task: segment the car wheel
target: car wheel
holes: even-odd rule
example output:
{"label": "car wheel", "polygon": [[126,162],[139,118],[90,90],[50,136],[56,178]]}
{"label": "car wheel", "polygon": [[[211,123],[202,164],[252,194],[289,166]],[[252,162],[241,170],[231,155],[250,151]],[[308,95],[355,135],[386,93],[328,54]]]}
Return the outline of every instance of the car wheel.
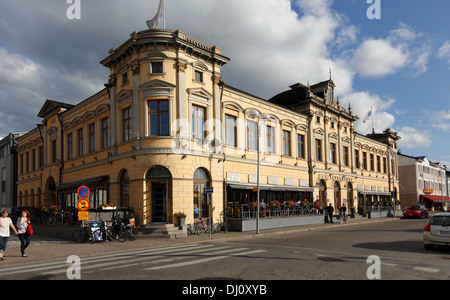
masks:
{"label": "car wheel", "polygon": [[424,248],[427,250],[432,250],[433,246],[432,244],[424,244]]}

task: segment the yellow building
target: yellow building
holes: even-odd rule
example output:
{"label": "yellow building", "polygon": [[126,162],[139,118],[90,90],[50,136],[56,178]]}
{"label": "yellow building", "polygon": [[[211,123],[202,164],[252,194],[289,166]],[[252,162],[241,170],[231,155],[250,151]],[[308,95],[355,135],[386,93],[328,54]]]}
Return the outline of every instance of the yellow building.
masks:
{"label": "yellow building", "polygon": [[[174,213],[182,211],[187,215],[187,224],[211,214],[215,223],[222,218],[224,211],[236,209],[256,200],[257,164],[257,149],[260,148],[260,173],[261,195],[265,202],[295,200],[320,201],[321,208],[330,201],[336,208],[343,204],[361,210],[368,206],[367,200],[391,200],[391,192],[398,190],[396,142],[399,138],[396,133],[388,130],[383,133],[363,136],[354,132],[354,122],[358,119],[350,109],[343,109],[334,95],[334,83],[330,80],[311,86],[299,84],[269,100],[259,98],[225,84],[222,80],[221,68],[230,61],[218,47],[208,45],[190,37],[180,30],[147,30],[133,33],[128,40],[116,49],[111,49],[101,64],[111,70],[109,81],[101,91],[76,105],[47,100],[38,114],[43,123],[18,139],[18,205],[35,207],[57,205],[63,208],[74,208],[78,199],[77,192],[78,186],[85,185],[91,188],[90,205],[95,208],[109,202],[121,207],[131,207],[138,216],[138,223],[175,223]],[[212,206],[204,191],[205,187],[213,187]]]}

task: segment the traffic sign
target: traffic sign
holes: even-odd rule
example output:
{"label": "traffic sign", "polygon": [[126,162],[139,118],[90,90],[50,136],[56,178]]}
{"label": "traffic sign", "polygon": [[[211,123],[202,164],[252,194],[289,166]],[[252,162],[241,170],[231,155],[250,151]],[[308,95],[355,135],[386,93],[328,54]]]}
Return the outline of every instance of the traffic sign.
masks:
{"label": "traffic sign", "polygon": [[78,214],[78,220],[81,221],[88,221],[89,219],[89,212],[87,211],[79,211]]}
{"label": "traffic sign", "polygon": [[79,211],[88,211],[90,207],[90,202],[86,199],[80,199],[77,203],[77,207]]}
{"label": "traffic sign", "polygon": [[86,186],[80,186],[77,191],[80,198],[84,199],[89,197],[90,193],[90,189]]}
{"label": "traffic sign", "polygon": [[204,193],[208,193],[209,194],[213,193],[213,187],[205,187],[204,189]]}

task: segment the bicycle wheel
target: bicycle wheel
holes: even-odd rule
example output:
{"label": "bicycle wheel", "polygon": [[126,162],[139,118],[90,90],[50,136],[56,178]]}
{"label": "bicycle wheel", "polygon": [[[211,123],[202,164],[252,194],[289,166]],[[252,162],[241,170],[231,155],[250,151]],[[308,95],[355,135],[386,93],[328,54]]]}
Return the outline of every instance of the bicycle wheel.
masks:
{"label": "bicycle wheel", "polygon": [[132,241],[136,240],[138,236],[138,232],[137,228],[133,227],[131,227],[126,229],[126,236],[128,240]]}
{"label": "bicycle wheel", "polygon": [[78,243],[84,243],[88,240],[87,239],[86,235],[83,230],[79,229],[75,231],[74,231],[72,235],[73,240]]}

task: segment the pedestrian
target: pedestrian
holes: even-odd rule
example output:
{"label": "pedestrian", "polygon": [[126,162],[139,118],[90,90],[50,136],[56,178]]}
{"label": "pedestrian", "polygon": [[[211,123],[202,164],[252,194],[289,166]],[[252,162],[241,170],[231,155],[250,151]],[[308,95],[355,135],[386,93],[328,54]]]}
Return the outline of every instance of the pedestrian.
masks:
{"label": "pedestrian", "polygon": [[25,253],[25,249],[29,246],[30,242],[30,236],[28,233],[28,225],[31,224],[31,217],[30,213],[26,210],[22,210],[22,216],[17,219],[16,228],[17,226],[18,234],[19,238],[21,242],[21,251],[22,257],[28,257]]}
{"label": "pedestrian", "polygon": [[14,231],[17,236],[19,234],[13,224],[12,220],[8,217],[8,211],[4,208],[1,213],[0,222],[0,260],[5,260],[4,255],[9,236],[10,236],[10,227]]}
{"label": "pedestrian", "polygon": [[326,207],[326,210],[329,216],[330,222],[330,223],[334,223],[333,220],[333,215],[334,209],[331,203]]}

